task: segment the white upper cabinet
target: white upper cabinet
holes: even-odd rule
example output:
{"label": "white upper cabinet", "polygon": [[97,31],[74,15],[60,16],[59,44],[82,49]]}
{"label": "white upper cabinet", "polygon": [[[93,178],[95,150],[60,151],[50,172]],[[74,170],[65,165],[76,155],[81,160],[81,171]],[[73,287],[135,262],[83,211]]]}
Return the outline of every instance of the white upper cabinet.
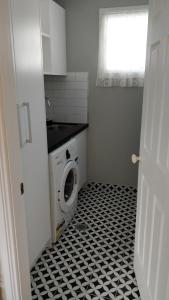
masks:
{"label": "white upper cabinet", "polygon": [[43,60],[43,64],[44,74],[57,75],[66,75],[67,70],[66,47],[66,36],[65,13],[65,9],[60,6],[52,0],[41,0],[41,30],[42,38]]}

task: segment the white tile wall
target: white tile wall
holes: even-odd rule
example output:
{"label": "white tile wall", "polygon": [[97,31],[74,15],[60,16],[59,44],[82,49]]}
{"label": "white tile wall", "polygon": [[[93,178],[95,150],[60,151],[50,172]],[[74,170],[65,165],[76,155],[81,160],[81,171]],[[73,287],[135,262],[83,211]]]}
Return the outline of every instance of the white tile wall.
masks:
{"label": "white tile wall", "polygon": [[88,123],[88,72],[69,72],[65,77],[57,76],[49,76],[45,77],[45,93],[46,99],[49,99],[51,106],[46,105],[47,117],[48,119],[52,119],[58,122],[73,123]]}

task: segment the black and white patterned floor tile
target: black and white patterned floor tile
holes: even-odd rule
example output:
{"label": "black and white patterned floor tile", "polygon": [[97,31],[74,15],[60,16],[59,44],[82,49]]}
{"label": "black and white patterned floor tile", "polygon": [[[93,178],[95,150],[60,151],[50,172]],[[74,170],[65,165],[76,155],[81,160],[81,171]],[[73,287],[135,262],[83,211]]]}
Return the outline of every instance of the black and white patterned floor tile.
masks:
{"label": "black and white patterned floor tile", "polygon": [[[112,299],[123,300],[141,299],[139,293],[135,277],[133,266],[134,238],[135,232],[136,210],[136,189],[132,187],[118,186],[112,186],[108,184],[89,183],[80,191],[77,211],[72,221],[64,232],[59,241],[50,249],[46,249],[35,265],[31,272],[32,298],[41,300],[45,299],[80,300],[108,300]],[[76,226],[82,223],[87,228],[79,228]]]}

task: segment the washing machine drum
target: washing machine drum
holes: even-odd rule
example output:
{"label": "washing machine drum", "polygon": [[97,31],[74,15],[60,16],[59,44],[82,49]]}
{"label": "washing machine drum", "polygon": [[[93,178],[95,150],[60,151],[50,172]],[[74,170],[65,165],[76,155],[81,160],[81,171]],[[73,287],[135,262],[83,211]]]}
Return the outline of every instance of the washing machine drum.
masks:
{"label": "washing machine drum", "polygon": [[77,200],[78,189],[79,181],[79,175],[78,166],[76,162],[74,161],[69,161],[65,166],[61,182],[61,187],[59,193],[60,204],[63,211],[68,213],[74,206]]}

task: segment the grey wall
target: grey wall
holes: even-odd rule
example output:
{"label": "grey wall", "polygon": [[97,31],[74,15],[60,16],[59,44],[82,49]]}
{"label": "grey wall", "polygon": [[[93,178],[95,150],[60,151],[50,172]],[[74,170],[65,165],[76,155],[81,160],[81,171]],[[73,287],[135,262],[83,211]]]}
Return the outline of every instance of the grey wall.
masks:
{"label": "grey wall", "polygon": [[89,180],[116,184],[133,185],[137,185],[137,166],[131,165],[131,153],[139,153],[139,146],[142,106],[143,88],[100,88],[96,87],[96,81],[99,37],[99,8],[142,4],[146,4],[147,0],[63,0],[58,1],[65,6],[67,14],[67,41],[68,63],[68,71],[89,71],[89,123],[90,127],[89,131],[88,148],[88,170]]}

